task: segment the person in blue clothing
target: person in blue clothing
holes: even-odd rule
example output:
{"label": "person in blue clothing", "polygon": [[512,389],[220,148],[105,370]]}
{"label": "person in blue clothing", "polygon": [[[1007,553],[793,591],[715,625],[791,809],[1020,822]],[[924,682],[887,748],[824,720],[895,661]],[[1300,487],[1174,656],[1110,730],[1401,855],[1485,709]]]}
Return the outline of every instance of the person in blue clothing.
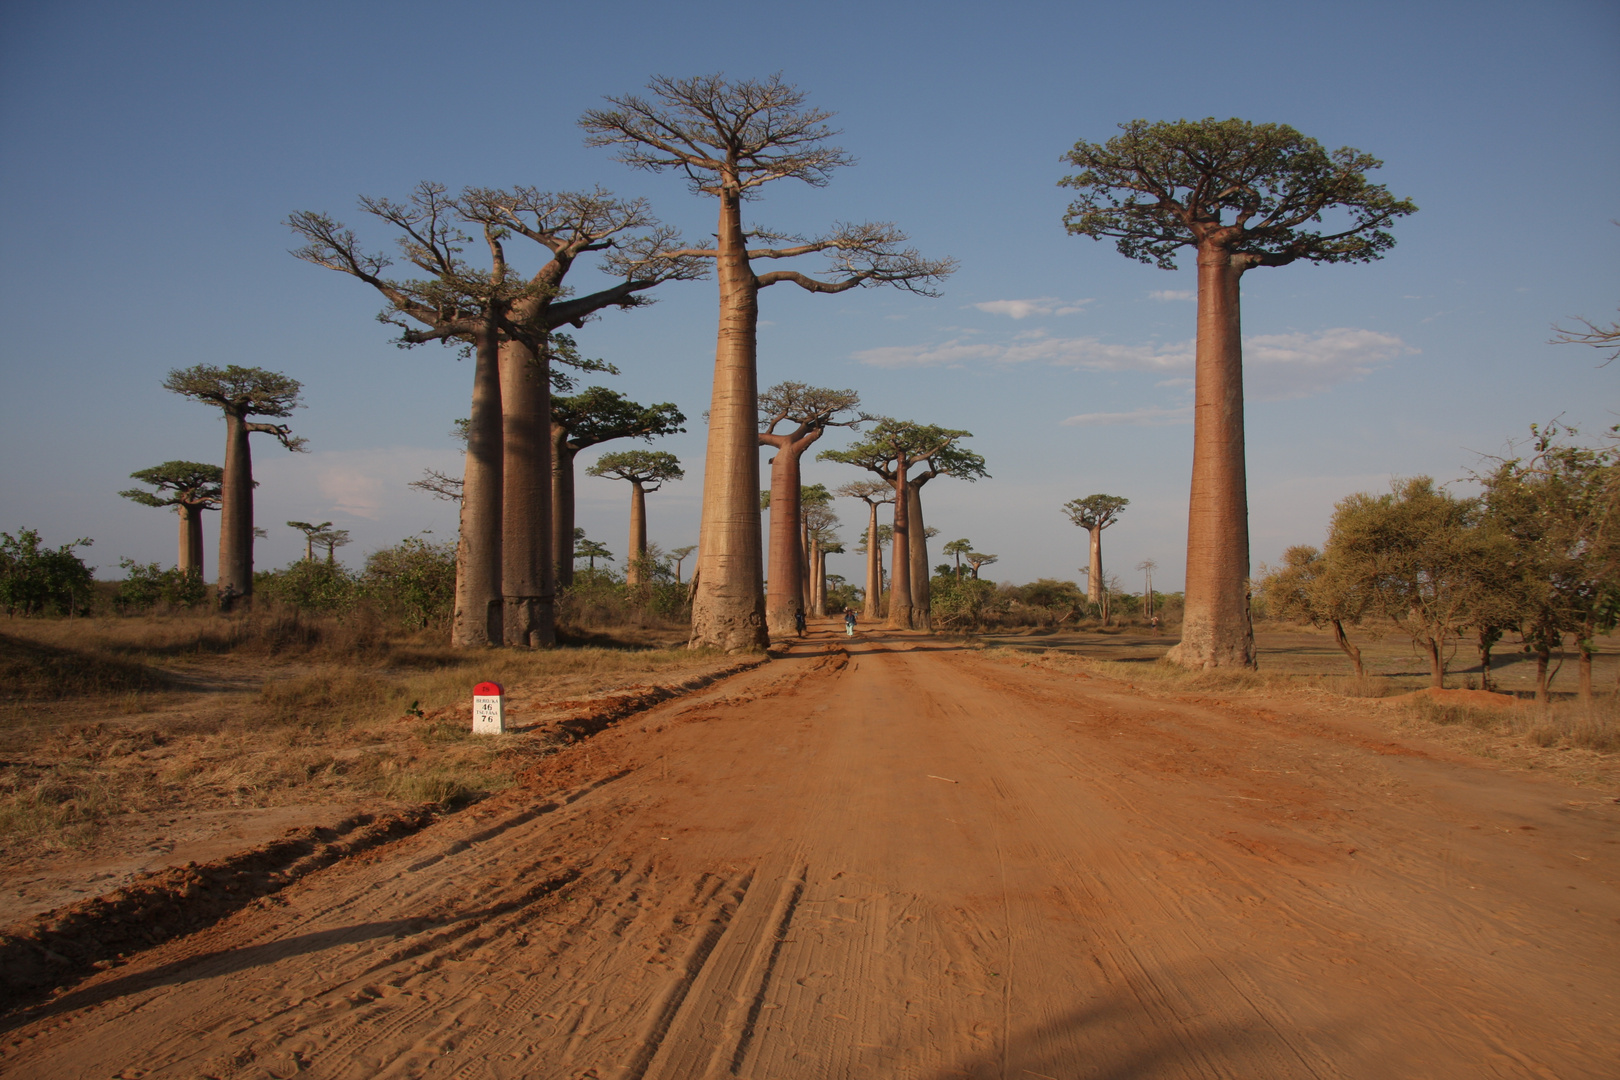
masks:
{"label": "person in blue clothing", "polygon": [[803,637],[806,632],[806,616],[802,608],[796,611],[795,618],[796,631],[799,637]]}
{"label": "person in blue clothing", "polygon": [[844,619],[844,623],[847,636],[853,636],[856,625],[856,615],[853,609],[846,608]]}

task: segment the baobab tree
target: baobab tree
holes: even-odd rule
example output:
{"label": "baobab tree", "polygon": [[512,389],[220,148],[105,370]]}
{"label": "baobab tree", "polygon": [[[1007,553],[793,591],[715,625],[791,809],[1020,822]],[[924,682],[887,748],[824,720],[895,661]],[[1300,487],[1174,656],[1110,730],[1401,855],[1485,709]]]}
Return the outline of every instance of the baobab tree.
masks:
{"label": "baobab tree", "polygon": [[683,584],[681,568],[684,560],[697,550],[697,545],[686,545],[671,550],[670,555],[675,561],[675,572],[678,584]]}
{"label": "baobab tree", "polygon": [[223,470],[217,465],[186,461],[169,461],[160,465],[134,472],[130,477],[156,489],[157,493],[136,489],[120,492],[121,496],[146,506],[173,507],[179,519],[177,569],[182,575],[195,574],[200,580],[204,571],[202,514],[205,510],[219,510]]}
{"label": "baobab tree", "polygon": [[[553,398],[551,410],[552,522],[555,538],[554,549],[560,553],[571,550],[571,538],[575,528],[575,458],[581,450],[609,441],[630,438],[650,441],[653,437],[684,432],[685,415],[671,402],[645,406],[629,400],[617,391],[593,385],[577,395]],[[572,559],[559,559],[557,568],[558,584],[564,587],[573,583]]]}
{"label": "baobab tree", "polygon": [[945,555],[952,556],[954,560],[954,571],[956,579],[960,581],[962,566],[962,557],[970,553],[973,547],[971,541],[965,538],[949,541],[943,546],[942,551]]}
{"label": "baobab tree", "polygon": [[314,537],[314,542],[326,547],[328,565],[335,565],[335,551],[338,547],[347,546],[352,542],[348,530],[340,529],[324,529]]}
{"label": "baobab tree", "polygon": [[1115,522],[1129,503],[1127,498],[1103,494],[1094,494],[1065,503],[1062,510],[1076,526],[1087,529],[1089,539],[1088,602],[1100,609],[1105,601],[1105,585],[1101,553],[1101,532]]}
{"label": "baobab tree", "polygon": [[609,549],[602,543],[586,538],[580,529],[581,534],[576,539],[574,547],[574,558],[588,558],[588,570],[594,574],[594,560],[599,557],[607,561],[613,561],[614,557]]}
{"label": "baobab tree", "polygon": [[878,521],[878,506],[893,503],[894,487],[883,480],[863,480],[846,483],[835,492],[840,496],[859,499],[868,506],[869,520],[864,548],[866,556],[866,581],[864,614],[867,618],[876,619],[882,615],[881,598],[883,583],[882,552],[883,540]]}
{"label": "baobab tree", "polygon": [[911,582],[914,626],[927,631],[932,629],[931,580],[927,541],[939,531],[925,526],[920,493],[924,485],[937,477],[944,476],[971,481],[987,476],[984,458],[953,443],[927,459],[927,467],[914,474],[909,485],[910,521],[908,544],[911,566],[910,578]]}
{"label": "baobab tree", "polygon": [[[611,108],[587,111],[580,121],[590,145],[620,147],[618,159],[634,168],[680,171],[696,193],[717,198],[719,215],[714,247],[681,249],[678,255],[714,260],[718,273],[720,315],[711,405],[698,559],[694,577],[691,647],[716,646],[730,651],[767,645],[762,577],[757,439],[757,327],[760,290],[787,281],[813,293],[838,293],[859,287],[891,285],[925,295],[955,267],[950,260],[928,260],[906,245],[906,235],[890,223],[844,224],[813,237],[787,236],[744,225],[740,207],[766,183],[791,178],[818,188],[852,158],[829,141],[836,133],[825,124],[833,114],[806,106],[806,94],[777,77],[729,82],[719,74],[681,79],[655,77],[649,84],[651,99],[632,95],[608,99]],[[820,278],[791,268],[756,274],[754,260],[780,260],[819,253],[830,258],[828,272]]]}
{"label": "baobab tree", "polygon": [[1137,563],[1135,568],[1145,573],[1144,615],[1151,620],[1155,612],[1155,603],[1152,576],[1154,570],[1158,568],[1158,564],[1153,559],[1147,559]]}
{"label": "baobab tree", "polygon": [[[455,343],[475,357],[462,504],[462,524],[452,645],[550,645],[554,639],[554,580],[551,551],[550,364],[567,358],[550,340],[553,330],[585,321],[604,308],[641,306],[641,293],[667,280],[702,277],[706,264],[670,255],[681,241],[651,215],[644,200],[621,200],[604,191],[549,193],[528,186],[509,189],[468,188],[453,198],[442,185],[423,182],[404,203],[362,196],[360,208],[395,228],[404,260],[426,276],[408,280],[384,278],[390,259],[364,252],[353,232],[323,213],[299,212],[287,222],[308,243],[293,253],[306,261],[353,276],[374,288],[388,303],[382,320],[401,328],[400,344]],[[581,255],[604,252],[603,269],[623,280],[581,297],[564,288],[564,279]],[[504,241],[517,234],[543,247],[548,259],[527,278],[508,262]],[[475,268],[461,254],[474,240],[463,228],[477,228],[489,254],[488,269]]]}
{"label": "baobab tree", "polygon": [[979,580],[981,567],[996,563],[999,559],[999,555],[973,552],[968,554],[966,558],[970,566],[973,580]]}
{"label": "baobab tree", "polygon": [[838,515],[831,510],[830,497],[809,502],[803,508],[802,519],[805,542],[806,562],[804,578],[804,593],[805,609],[808,614],[822,616],[826,615],[824,600],[825,556],[830,546],[842,549],[837,540]]}
{"label": "baobab tree", "polygon": [[314,545],[319,534],[321,534],[334,523],[330,521],[315,524],[299,521],[286,521],[287,526],[299,531],[303,534],[306,540],[306,561],[314,561]]}
{"label": "baobab tree", "polygon": [[659,490],[664,482],[681,480],[685,475],[674,455],[661,451],[630,450],[602,455],[587,471],[589,475],[622,479],[631,484],[631,502],[629,547],[626,564],[626,585],[639,585],[646,580],[647,531],[646,527],[645,494]]}
{"label": "baobab tree", "polygon": [[[836,390],[811,386],[797,382],[782,382],[762,393],[759,399],[759,445],[776,450],[771,458],[769,567],[770,571],[766,599],[767,630],[774,635],[783,636],[795,633],[795,614],[807,582],[801,571],[801,463],[803,454],[831,427],[853,427],[861,422],[858,394],[852,390]],[[783,431],[777,430],[783,424],[792,425]]]}
{"label": "baobab tree", "polygon": [[860,442],[840,451],[822,451],[817,458],[851,464],[871,471],[894,486],[893,553],[889,607],[886,626],[892,629],[927,629],[931,622],[928,612],[914,612],[913,569],[915,558],[912,535],[915,531],[924,561],[923,575],[927,575],[925,540],[921,521],[913,522],[913,512],[920,509],[920,503],[912,498],[913,466],[922,465],[917,476],[961,475],[967,478],[984,475],[983,458],[965,451],[947,454],[959,439],[970,437],[972,433],[881,417]]}
{"label": "baobab tree", "polygon": [[[1330,152],[1286,125],[1210,120],[1128,123],[1106,144],[1078,142],[1065,158],[1081,171],[1059,182],[1080,192],[1063,217],[1070,234],[1113,239],[1121,255],[1172,270],[1180,247],[1196,250],[1198,275],[1194,432],[1183,633],[1167,658],[1188,668],[1255,665],[1248,596],[1249,554],[1244,446],[1239,280],[1248,269],[1297,262],[1337,263],[1374,261],[1395,243],[1386,226],[1417,208],[1367,180],[1366,173],[1382,163],[1348,147]],[[1336,226],[1320,227],[1325,214],[1340,215]]]}
{"label": "baobab tree", "polygon": [[221,410],[226,423],[226,449],[220,489],[221,517],[217,588],[222,595],[229,591],[249,603],[253,585],[253,487],[250,442],[251,433],[272,434],[288,451],[303,452],[306,439],[292,436],[289,425],[250,421],[251,416],[286,418],[300,405],[301,382],[288,376],[260,368],[229,365],[223,368],[203,364],[169,371],[163,388]]}

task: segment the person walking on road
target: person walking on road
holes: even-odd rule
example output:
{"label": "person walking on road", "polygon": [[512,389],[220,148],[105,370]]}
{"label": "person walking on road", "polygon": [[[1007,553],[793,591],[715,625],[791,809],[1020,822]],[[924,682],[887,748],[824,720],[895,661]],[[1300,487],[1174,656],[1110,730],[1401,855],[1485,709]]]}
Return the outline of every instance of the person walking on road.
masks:
{"label": "person walking on road", "polygon": [[856,623],[856,615],[853,609],[846,608],[844,619],[844,623],[846,632],[846,636],[853,636],[855,631]]}
{"label": "person walking on road", "polygon": [[797,636],[801,637],[805,636],[806,630],[806,616],[802,608],[796,611],[795,616],[795,621]]}

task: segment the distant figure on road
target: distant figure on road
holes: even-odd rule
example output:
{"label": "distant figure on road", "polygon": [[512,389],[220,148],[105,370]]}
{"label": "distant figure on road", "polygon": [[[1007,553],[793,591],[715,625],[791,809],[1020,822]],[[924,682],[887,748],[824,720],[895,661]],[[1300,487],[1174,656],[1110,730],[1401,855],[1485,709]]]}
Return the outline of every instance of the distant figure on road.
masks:
{"label": "distant figure on road", "polygon": [[846,608],[844,619],[844,623],[847,636],[853,636],[856,625],[856,615],[853,609]]}
{"label": "distant figure on road", "polygon": [[1156,615],[1151,616],[1150,623],[1152,632],[1156,634],[1159,632],[1159,616],[1155,614]]}
{"label": "distant figure on road", "polygon": [[806,632],[806,615],[802,608],[796,611],[795,616],[795,623],[798,637],[803,637]]}

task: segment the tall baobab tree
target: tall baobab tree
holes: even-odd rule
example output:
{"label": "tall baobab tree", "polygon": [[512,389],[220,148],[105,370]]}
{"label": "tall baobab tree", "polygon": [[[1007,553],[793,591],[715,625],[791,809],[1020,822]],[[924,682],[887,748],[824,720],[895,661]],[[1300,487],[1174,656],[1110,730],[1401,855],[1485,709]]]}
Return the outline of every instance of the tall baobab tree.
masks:
{"label": "tall baobab tree", "polygon": [[825,615],[825,555],[830,547],[843,548],[838,544],[836,530],[839,520],[831,508],[831,497],[808,502],[802,509],[802,521],[805,540],[806,560],[804,579],[806,613],[820,617]]}
{"label": "tall baobab tree", "polygon": [[[551,411],[552,523],[555,540],[552,547],[560,553],[571,552],[575,520],[575,458],[581,450],[609,441],[630,438],[649,441],[656,436],[684,432],[685,415],[671,402],[643,406],[610,389],[593,385],[575,396],[553,397]],[[559,557],[556,577],[560,586],[573,584],[572,559]]]}
{"label": "tall baobab tree", "polygon": [[[1194,435],[1183,634],[1167,658],[1188,668],[1255,665],[1248,590],[1249,554],[1244,444],[1239,280],[1256,266],[1279,266],[1299,261],[1329,263],[1374,261],[1395,243],[1386,226],[1417,208],[1367,180],[1366,173],[1382,163],[1349,147],[1330,151],[1286,125],[1210,120],[1128,123],[1104,145],[1079,141],[1065,157],[1079,172],[1059,182],[1080,192],[1063,217],[1070,234],[1113,239],[1122,255],[1172,270],[1180,247],[1196,250],[1198,277]],[[1327,214],[1337,214],[1336,225],[1321,227]]]}
{"label": "tall baobab tree", "polygon": [[286,418],[300,405],[301,382],[288,376],[260,368],[229,365],[223,368],[200,364],[189,368],[171,370],[163,385],[172,392],[221,410],[226,423],[226,454],[221,476],[221,517],[217,589],[223,594],[229,590],[246,602],[251,598],[253,583],[253,487],[250,442],[251,433],[272,434],[288,451],[303,452],[306,439],[292,436],[289,425],[251,421],[250,416]]}
{"label": "tall baobab tree", "polygon": [[[619,160],[635,168],[683,173],[696,193],[717,198],[719,215],[715,246],[681,250],[680,255],[715,260],[719,286],[719,325],[709,427],[699,551],[694,580],[691,645],[737,650],[764,646],[768,642],[762,581],[757,434],[757,327],[760,290],[787,281],[814,293],[837,293],[858,287],[891,285],[925,295],[955,267],[950,260],[929,260],[905,245],[906,235],[889,223],[843,224],[813,238],[786,236],[744,226],[741,204],[769,182],[791,178],[819,188],[852,158],[829,141],[836,133],[825,124],[833,114],[806,106],[806,94],[777,77],[729,82],[719,74],[680,79],[657,76],[649,83],[650,99],[632,95],[608,99],[611,108],[586,111],[580,122],[591,145],[620,147]],[[789,269],[755,273],[755,260],[780,260],[819,253],[830,258],[829,272],[820,277]]]}
{"label": "tall baobab tree", "polygon": [[882,560],[882,542],[878,520],[878,506],[893,503],[894,489],[892,484],[876,479],[850,482],[837,489],[836,495],[862,500],[867,506],[869,520],[865,543],[866,565],[866,588],[863,614],[870,619],[881,618],[883,577]]}
{"label": "tall baobab tree", "polygon": [[[554,639],[554,579],[551,551],[550,364],[565,357],[551,343],[553,330],[582,323],[604,308],[641,306],[640,293],[668,280],[704,276],[706,264],[670,255],[680,239],[652,216],[643,200],[621,200],[604,191],[549,193],[528,186],[509,189],[468,188],[453,198],[442,185],[423,182],[404,203],[362,196],[360,208],[398,230],[401,254],[423,277],[404,280],[383,277],[390,259],[364,253],[354,233],[324,214],[299,212],[287,223],[308,242],[293,254],[317,265],[348,274],[373,287],[389,303],[383,319],[401,328],[400,343],[410,346],[434,341],[457,344],[476,358],[462,502],[462,526],[452,643],[458,646],[550,644]],[[604,252],[603,269],[623,280],[584,296],[570,295],[563,281],[581,255]],[[544,248],[546,262],[524,278],[507,259],[505,241],[516,234]],[[464,228],[476,228],[489,252],[488,269],[475,267],[461,255],[474,239]]]}
{"label": "tall baobab tree", "polygon": [[[759,399],[759,445],[776,450],[771,459],[769,564],[770,572],[766,597],[766,622],[769,632],[782,637],[795,632],[795,616],[806,581],[801,571],[801,457],[831,427],[852,427],[861,422],[862,415],[851,415],[860,405],[856,391],[813,387],[797,382],[783,382],[762,393]],[[782,424],[792,425],[778,432]]]}
{"label": "tall baobab tree", "polygon": [[1153,559],[1146,559],[1136,564],[1136,569],[1143,571],[1145,576],[1145,590],[1144,594],[1145,604],[1144,615],[1151,620],[1155,612],[1155,601],[1152,580],[1152,573],[1159,566]]}
{"label": "tall baobab tree", "polygon": [[1115,522],[1129,503],[1128,498],[1103,494],[1094,494],[1065,503],[1062,510],[1076,526],[1087,529],[1089,539],[1088,602],[1100,609],[1104,603],[1105,584],[1101,553],[1101,532]]}
{"label": "tall baobab tree", "polygon": [[[893,552],[889,608],[886,625],[890,629],[926,629],[931,621],[927,613],[914,612],[912,532],[923,533],[921,522],[912,522],[912,512],[916,505],[911,497],[913,465],[923,466],[918,474],[941,475],[940,459],[959,439],[970,437],[972,433],[881,417],[860,442],[840,451],[821,451],[817,460],[831,460],[862,467],[894,485]],[[965,471],[983,475],[983,459],[963,451],[960,465]]]}
{"label": "tall baobab tree", "polygon": [[285,523],[290,527],[301,532],[306,540],[306,561],[314,561],[314,546],[319,536],[334,523],[328,521],[317,524],[299,521],[289,521]]}
{"label": "tall baobab tree", "polygon": [[911,567],[910,573],[914,625],[919,629],[932,630],[931,605],[931,570],[926,542],[939,531],[925,526],[921,500],[921,489],[932,479],[943,476],[971,481],[987,476],[984,458],[953,443],[928,459],[927,467],[914,474],[909,485],[910,525],[908,544]]}
{"label": "tall baobab tree", "polygon": [[146,506],[174,508],[179,519],[177,569],[182,575],[195,574],[200,580],[204,571],[202,513],[207,510],[219,510],[223,470],[217,465],[185,461],[169,461],[160,465],[130,473],[131,478],[157,489],[157,494],[136,488],[120,492],[121,496]]}
{"label": "tall baobab tree", "polygon": [[587,471],[589,475],[621,479],[629,482],[632,490],[631,499],[629,546],[626,563],[626,585],[641,585],[647,578],[646,568],[647,539],[645,497],[647,493],[659,491],[663,483],[682,479],[684,474],[675,455],[661,451],[630,450],[602,455]]}

